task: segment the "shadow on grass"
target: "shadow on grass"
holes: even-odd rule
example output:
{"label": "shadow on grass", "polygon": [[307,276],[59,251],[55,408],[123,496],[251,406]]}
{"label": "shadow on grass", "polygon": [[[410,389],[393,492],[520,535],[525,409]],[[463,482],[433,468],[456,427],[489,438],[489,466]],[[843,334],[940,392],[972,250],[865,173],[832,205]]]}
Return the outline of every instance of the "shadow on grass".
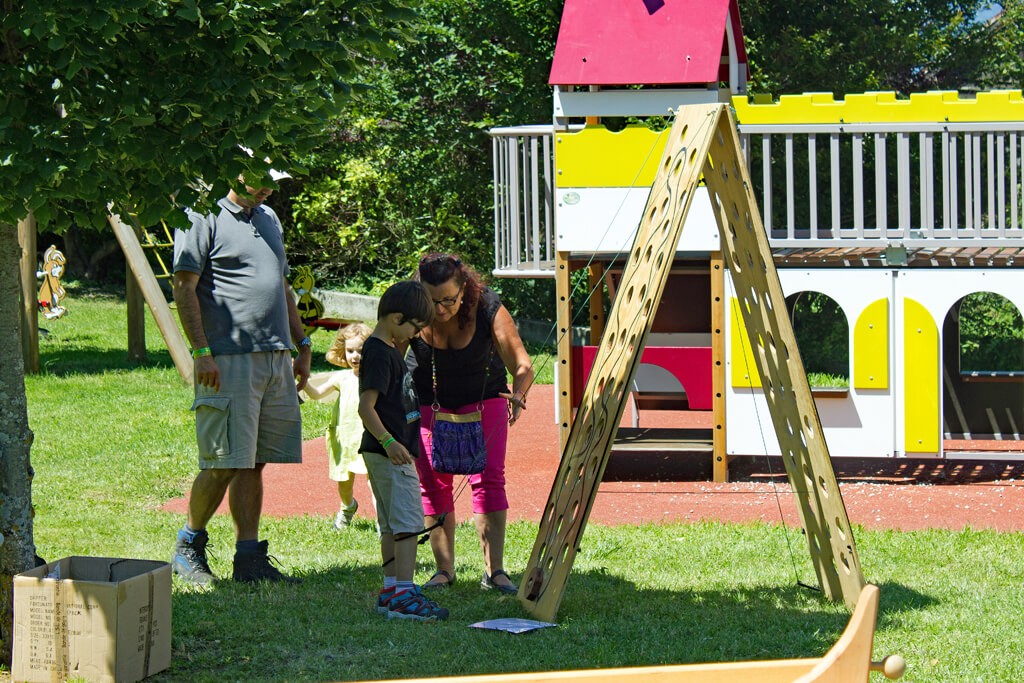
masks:
{"label": "shadow on grass", "polygon": [[61,377],[79,374],[99,374],[115,371],[128,371],[140,368],[173,368],[174,364],[167,349],[148,350],[145,361],[134,362],[129,359],[127,349],[110,349],[105,347],[81,346],[81,336],[75,338],[75,348],[55,348],[52,343],[50,348],[41,349],[40,358],[40,374]]}
{"label": "shadow on grass", "polygon": [[[558,626],[518,635],[466,627],[476,622],[504,617],[533,618],[515,598],[480,589],[473,570],[461,566],[455,587],[429,594],[452,613],[449,620],[431,625],[386,619],[374,611],[381,573],[377,566],[342,565],[308,573],[301,586],[244,586],[226,582],[205,593],[180,588],[173,596],[174,629],[172,669],[153,680],[365,680],[471,674],[621,667],[701,662],[813,657],[822,655],[835,643],[850,618],[845,609],[800,586],[741,586],[724,590],[660,589],[638,588],[630,581],[600,571],[574,572],[561,605]],[[933,605],[934,599],[897,583],[882,586],[883,599],[879,625],[887,623],[886,614]],[[423,580],[430,568],[420,565],[416,578]]]}
{"label": "shadow on grass", "polygon": [[905,618],[898,615],[910,612],[924,610],[939,604],[943,601],[931,595],[922,593],[901,583],[891,582],[878,584],[881,596],[876,629],[880,630]]}
{"label": "shadow on grass", "polygon": [[[74,347],[60,348],[51,343],[49,348],[40,349],[40,374],[61,377],[78,374],[98,374],[115,371],[127,371],[143,368],[174,368],[174,363],[167,348],[148,350],[145,360],[136,362],[129,359],[127,349],[114,349],[92,346],[82,346],[83,336],[76,336]],[[315,354],[311,363],[311,373],[339,370],[339,368],[328,363],[322,354]]]}

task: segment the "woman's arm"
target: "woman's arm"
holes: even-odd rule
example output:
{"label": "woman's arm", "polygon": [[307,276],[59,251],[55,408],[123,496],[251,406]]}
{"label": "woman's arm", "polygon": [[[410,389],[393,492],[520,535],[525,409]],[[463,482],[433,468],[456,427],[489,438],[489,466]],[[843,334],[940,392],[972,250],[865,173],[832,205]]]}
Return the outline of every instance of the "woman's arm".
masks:
{"label": "woman's arm", "polygon": [[509,400],[513,412],[508,423],[513,425],[525,407],[526,395],[534,380],[532,361],[522,342],[511,315],[502,304],[496,313],[492,325],[492,329],[498,352],[506,368],[512,376],[512,394],[501,394]]}

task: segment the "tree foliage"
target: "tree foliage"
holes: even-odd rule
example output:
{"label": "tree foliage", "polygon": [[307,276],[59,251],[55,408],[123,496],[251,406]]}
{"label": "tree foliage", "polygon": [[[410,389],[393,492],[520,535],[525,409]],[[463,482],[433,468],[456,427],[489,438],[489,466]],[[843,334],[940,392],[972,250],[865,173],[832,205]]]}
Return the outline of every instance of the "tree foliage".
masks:
{"label": "tree foliage", "polygon": [[1019,372],[1024,371],[1024,319],[1020,310],[1010,301],[1001,295],[990,292],[976,292],[965,297],[959,302],[958,309],[960,359],[961,371],[990,371]]}
{"label": "tree foliage", "polygon": [[[785,94],[808,92],[831,92],[836,96],[873,90],[889,90],[904,94],[937,89],[957,90],[964,86],[1021,88],[1020,42],[1015,49],[1006,41],[1015,29],[1019,38],[1019,0],[1001,4],[1016,7],[1016,21],[987,23],[975,20],[979,11],[989,7],[990,0],[841,0],[825,3],[794,3],[777,0],[742,0],[740,10],[752,72],[750,92]],[[1018,53],[1016,72],[1007,68],[1007,50]]]}
{"label": "tree foliage", "polygon": [[315,264],[323,282],[369,287],[373,282],[410,273],[421,251],[431,249],[457,251],[482,269],[493,260],[493,224],[489,127],[550,121],[552,100],[547,78],[562,4],[561,0],[435,0],[422,6],[416,41],[392,44],[393,57],[381,60],[366,74],[371,90],[331,123],[331,141],[303,160],[311,171],[297,195],[290,198],[297,230],[290,243],[292,256]]}
{"label": "tree foliage", "polygon": [[803,291],[787,297],[786,304],[802,361],[807,372],[846,377],[850,375],[849,350],[849,323],[843,311],[835,300],[821,292]]}
{"label": "tree foliage", "polygon": [[[328,121],[339,114],[359,85],[358,70],[372,60],[389,56],[388,43],[402,37],[402,24],[411,18],[406,0],[376,0],[370,3],[353,0],[281,0],[270,3],[182,0],[129,0],[117,3],[44,0],[29,3],[4,0],[0,26],[0,160],[6,187],[0,198],[0,220],[12,222],[32,211],[41,223],[60,228],[74,221],[103,225],[111,200],[122,210],[136,210],[146,225],[198,202],[196,178],[212,185],[211,197],[223,196],[228,182],[242,173],[251,178],[266,177],[268,155],[284,167],[314,146]],[[240,144],[258,151],[252,159],[238,148]]]}
{"label": "tree foliage", "polygon": [[995,58],[989,68],[990,82],[1001,86],[1018,89],[1024,88],[1024,0],[1008,0],[1000,3],[1003,11],[993,21]]}

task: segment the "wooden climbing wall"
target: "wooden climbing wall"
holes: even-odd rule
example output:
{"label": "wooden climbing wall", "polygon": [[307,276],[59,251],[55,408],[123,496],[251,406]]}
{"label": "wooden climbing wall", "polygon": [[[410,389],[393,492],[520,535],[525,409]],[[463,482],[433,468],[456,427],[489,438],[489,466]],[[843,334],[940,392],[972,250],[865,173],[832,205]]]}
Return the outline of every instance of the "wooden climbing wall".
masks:
{"label": "wooden climbing wall", "polygon": [[681,106],[671,130],[584,392],[566,443],[519,594],[523,606],[539,619],[554,620],[603,475],[632,381],[666,282],[693,195],[703,175],[716,212],[725,260],[734,281],[759,370],[807,536],[817,577],[829,599],[842,598],[852,610],[864,583],[850,528],[792,331],[778,279],[742,157],[734,122],[724,104]]}

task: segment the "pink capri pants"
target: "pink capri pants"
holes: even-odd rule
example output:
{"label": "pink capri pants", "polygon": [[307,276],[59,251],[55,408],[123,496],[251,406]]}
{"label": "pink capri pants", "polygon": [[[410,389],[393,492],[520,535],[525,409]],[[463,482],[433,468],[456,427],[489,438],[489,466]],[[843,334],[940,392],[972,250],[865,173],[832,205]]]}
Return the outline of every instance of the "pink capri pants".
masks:
{"label": "pink capri pants", "polygon": [[[494,398],[483,401],[482,423],[487,447],[487,459],[485,469],[481,473],[467,476],[472,492],[472,509],[474,513],[481,514],[505,510],[509,507],[505,489],[505,463],[508,428],[508,401],[504,398]],[[421,405],[420,454],[415,460],[420,482],[420,487],[425,515],[434,517],[454,511],[453,485],[454,475],[435,472],[431,465],[433,411],[429,405]],[[473,412],[478,406],[474,403],[453,411],[458,414]]]}

